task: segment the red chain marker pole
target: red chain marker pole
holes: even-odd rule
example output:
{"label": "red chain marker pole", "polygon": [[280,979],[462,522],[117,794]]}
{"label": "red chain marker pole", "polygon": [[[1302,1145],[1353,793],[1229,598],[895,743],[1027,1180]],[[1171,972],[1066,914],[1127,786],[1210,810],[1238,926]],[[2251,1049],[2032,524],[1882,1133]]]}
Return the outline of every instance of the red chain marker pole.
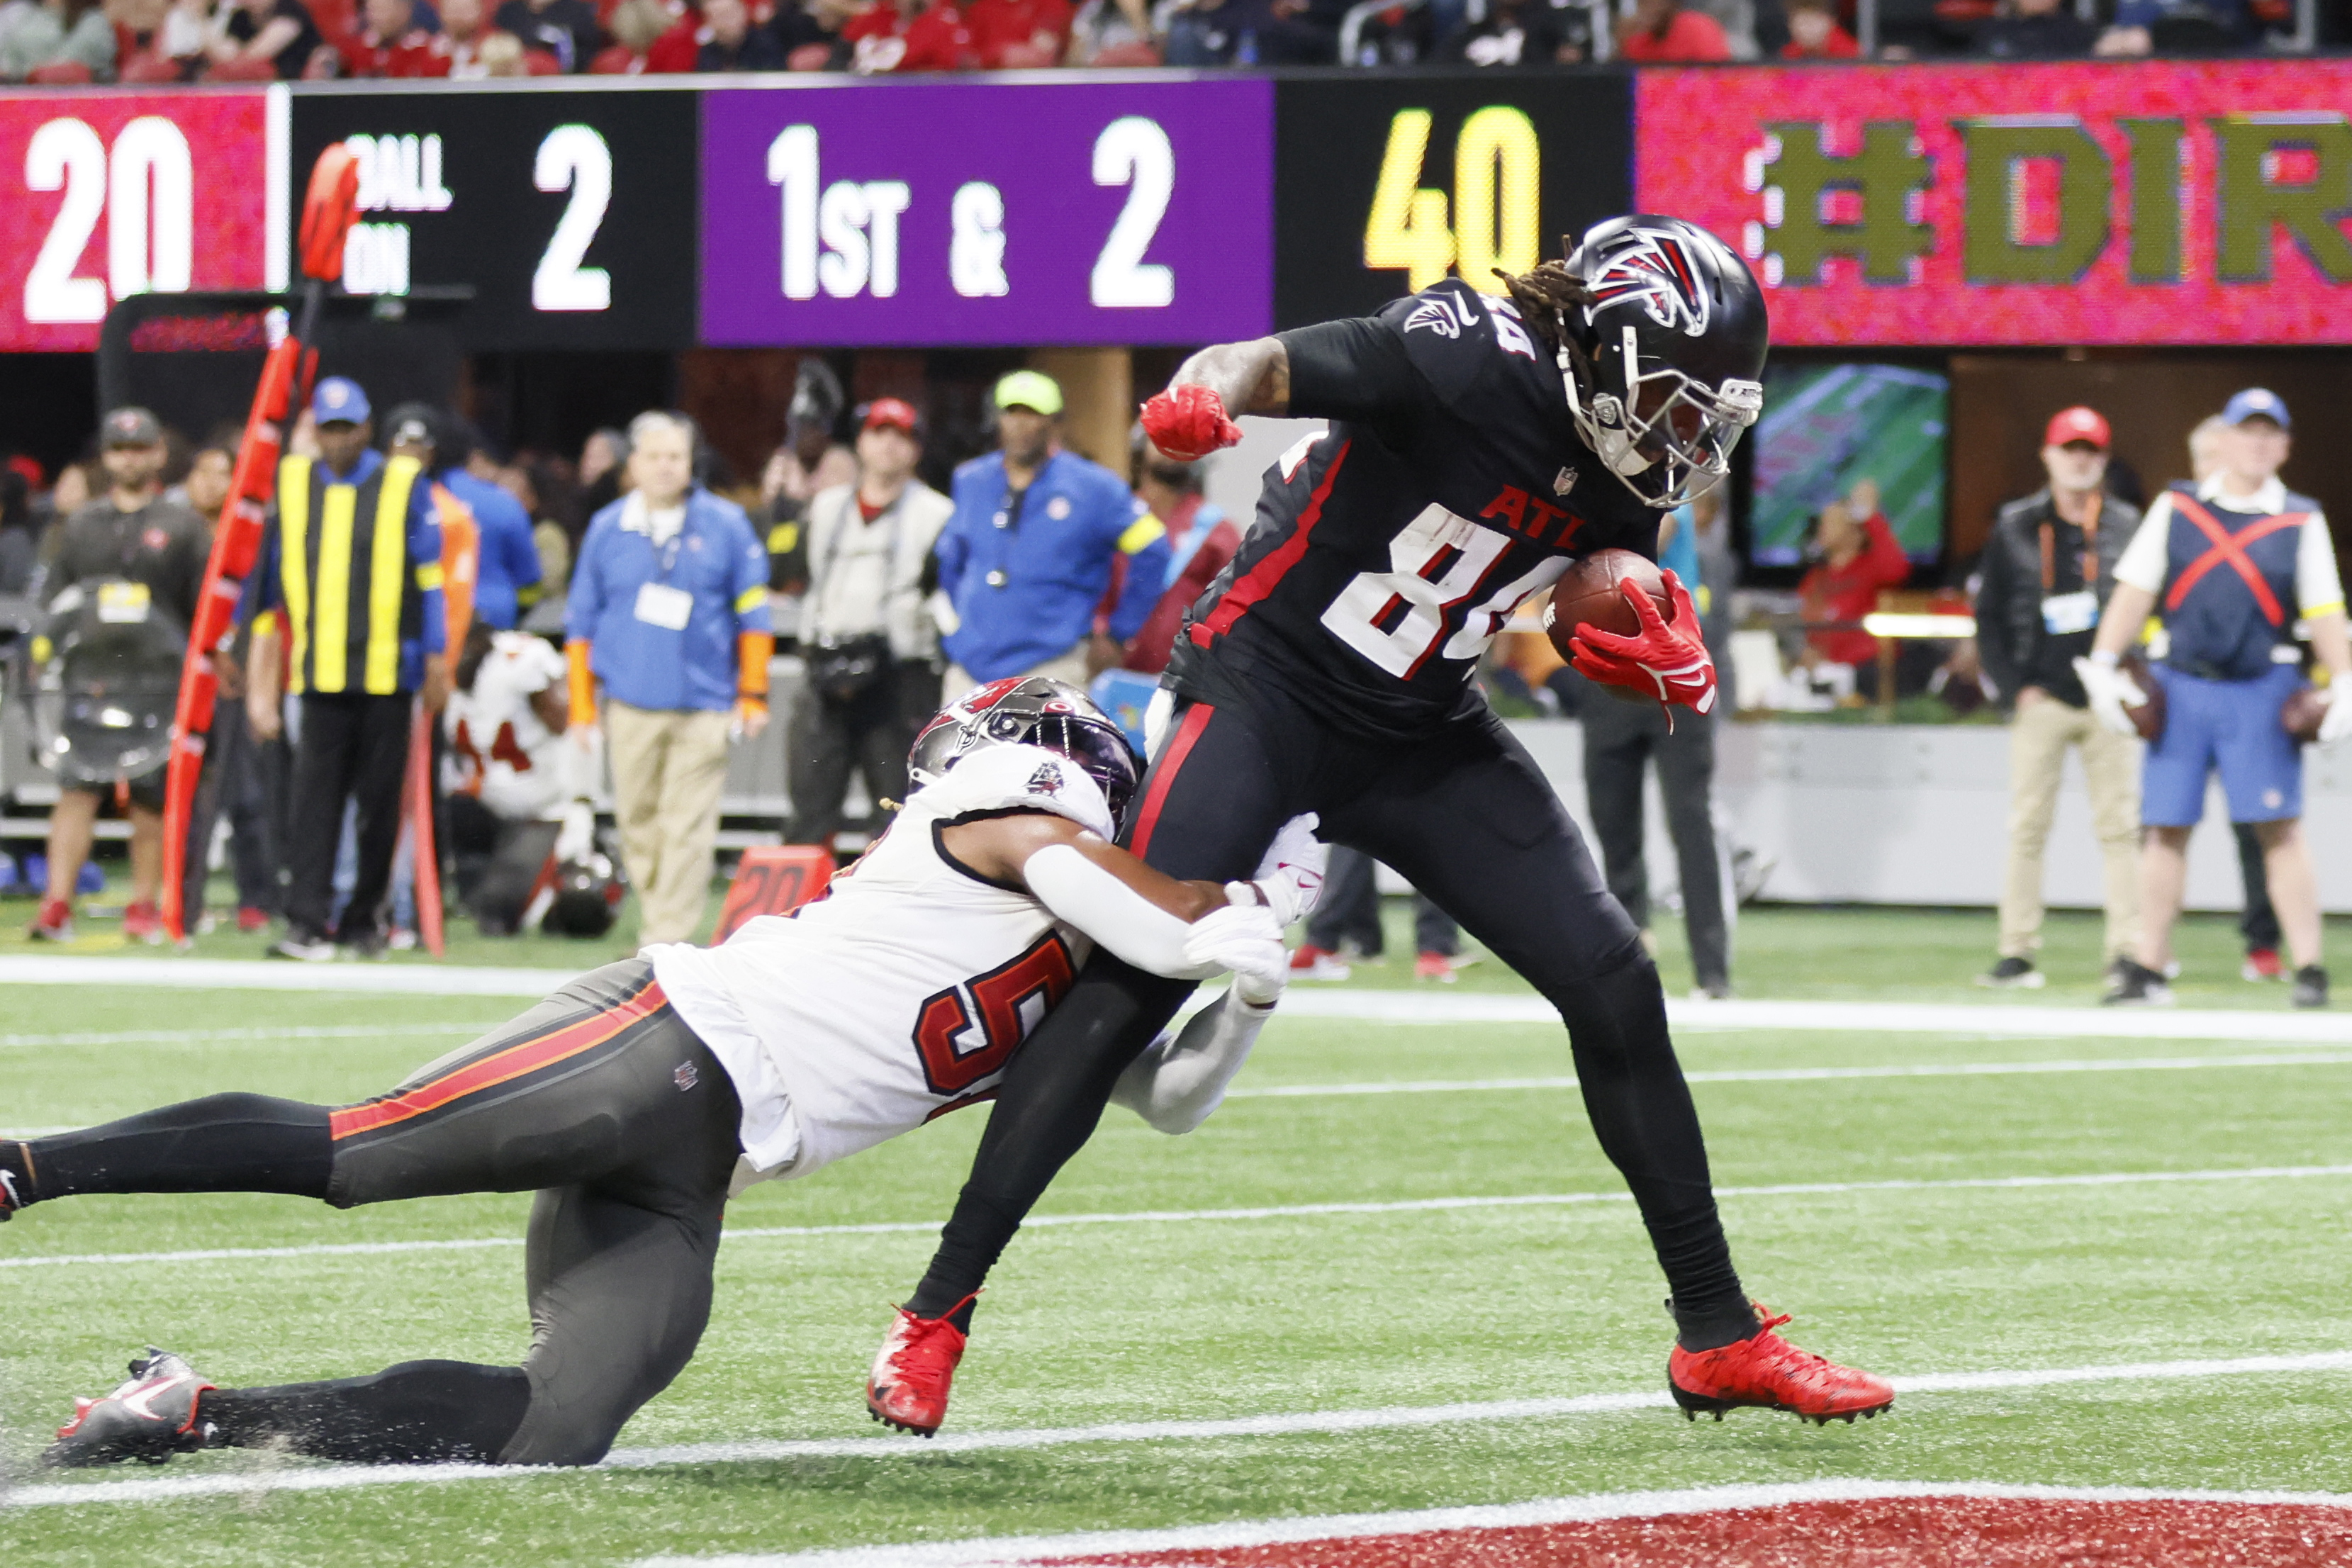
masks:
{"label": "red chain marker pole", "polygon": [[162,912],[166,931],[174,942],[185,942],[187,915],[184,900],[188,827],[217,694],[216,658],[235,638],[236,608],[258,552],[268,503],[272,498],[283,433],[308,395],[318,360],[312,340],[326,286],[341,278],[344,238],[355,217],[358,174],[355,157],[340,143],[321,152],[307,191],[299,240],[305,286],[300,315],[266,360],[220,516],[192,625],[177,701],[166,777]]}

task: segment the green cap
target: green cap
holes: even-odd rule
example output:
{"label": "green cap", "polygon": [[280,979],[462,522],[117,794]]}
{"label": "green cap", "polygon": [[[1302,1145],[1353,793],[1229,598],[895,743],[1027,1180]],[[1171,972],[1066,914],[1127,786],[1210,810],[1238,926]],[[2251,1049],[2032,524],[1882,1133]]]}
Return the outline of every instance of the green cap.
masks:
{"label": "green cap", "polygon": [[1054,379],[1037,371],[1024,369],[1008,374],[997,383],[992,395],[993,405],[1000,410],[1023,405],[1050,417],[1060,415],[1065,407],[1062,390]]}

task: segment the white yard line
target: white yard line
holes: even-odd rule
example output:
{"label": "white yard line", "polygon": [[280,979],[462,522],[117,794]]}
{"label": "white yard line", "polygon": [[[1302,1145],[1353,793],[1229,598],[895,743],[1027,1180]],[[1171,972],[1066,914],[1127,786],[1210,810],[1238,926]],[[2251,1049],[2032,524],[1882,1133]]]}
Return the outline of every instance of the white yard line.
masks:
{"label": "white yard line", "polygon": [[[2206,1069],[2352,1064],[2352,1053],[2308,1050],[2289,1053],[2204,1057],[2175,1057],[1982,1063],[1928,1063],[1844,1067],[1685,1071],[1685,1080],[1695,1083],[1751,1083]],[[1303,1098],[1516,1090],[1559,1090],[1577,1088],[1578,1080],[1570,1075],[1530,1078],[1284,1085],[1237,1088],[1228,1090],[1225,1099]]]}
{"label": "white yard line", "polygon": [[1198,1526],[870,1546],[773,1554],[665,1556],[645,1560],[635,1568],[1014,1568],[1045,1562],[1082,1563],[1130,1553],[1225,1551],[1273,1545],[1450,1531],[1499,1530],[1835,1502],[1953,1499],[2031,1501],[2187,1502],[2352,1509],[2352,1496],[2323,1493],[2178,1491],[2135,1488],[2033,1486],[1841,1479],[1775,1484],[1738,1484],[1662,1491],[1599,1494],[1510,1504],[1230,1522]]}
{"label": "white yard line", "polygon": [[[2021,1190],[2352,1177],[2352,1164],[2171,1171],[1717,1186],[1721,1199],[1970,1190]],[[1334,1215],[1369,1215],[1504,1208],[1573,1206],[1630,1203],[1629,1193],[1612,1192],[1462,1196],[1380,1202],[1369,1201],[1209,1209],[1031,1215],[1024,1224],[1027,1229],[1069,1226],[1258,1221]],[[0,1258],[0,1269],[375,1255],[521,1247],[522,1237],[507,1237],[110,1254],[47,1255]],[[723,1237],[728,1244],[755,1239],[929,1233],[939,1229],[939,1219],[920,1221],[728,1228]]]}
{"label": "white yard line", "polygon": [[[2352,1016],[2341,1014],[1935,1003],[1747,1000],[1691,1002],[1669,998],[1668,1016],[1677,1027],[1709,1030],[1856,1031],[1897,1034],[1958,1034],[2008,1037],[2233,1040],[2269,1045],[2308,1044],[2352,1046]],[[35,956],[0,956],[0,984],[488,996],[539,999],[577,976],[566,969],[403,963],[296,963],[164,957]],[[1415,990],[1333,989],[1295,986],[1281,1005],[1287,1017],[1412,1025],[1559,1024],[1556,1011],[1536,995]]]}
{"label": "white yard line", "polygon": [[[677,1466],[772,1462],[808,1458],[925,1458],[944,1454],[1032,1450],[1087,1444],[1257,1438],[1402,1429],[1631,1412],[1672,1407],[1664,1390],[1548,1398],[1271,1415],[1221,1419],[1121,1422],[1086,1426],[948,1434],[928,1441],[892,1437],[750,1441],[615,1450],[600,1468],[635,1470]],[[475,1466],[304,1467],[271,1470],[18,1487],[7,1498],[15,1505],[152,1501],[187,1497],[283,1490],[331,1490],[382,1485],[529,1479],[546,1470]],[[1899,1394],[1915,1395],[2018,1390],[2109,1382],[2144,1383],[2352,1371],[2352,1351],[2302,1354],[1915,1375],[1892,1379]],[[2265,1500],[2296,1500],[2286,1494],[2207,1494],[2220,1499],[2258,1495]]]}
{"label": "white yard line", "polygon": [[237,1029],[90,1031],[48,1034],[0,1034],[0,1048],[68,1047],[139,1044],[205,1045],[216,1043],[290,1040],[384,1038],[442,1035],[478,1035],[499,1026],[503,1020],[479,1023],[446,1023],[265,1027]]}

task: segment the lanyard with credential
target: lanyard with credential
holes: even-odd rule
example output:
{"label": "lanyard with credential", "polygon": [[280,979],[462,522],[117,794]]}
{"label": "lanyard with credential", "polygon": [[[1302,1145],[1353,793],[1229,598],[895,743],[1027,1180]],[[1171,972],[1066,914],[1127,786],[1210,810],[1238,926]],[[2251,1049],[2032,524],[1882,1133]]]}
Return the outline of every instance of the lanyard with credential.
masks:
{"label": "lanyard with credential", "polygon": [[[2097,581],[2095,538],[2104,492],[2095,490],[2087,497],[2085,519],[2082,528],[2084,542],[2080,570],[2084,589],[2095,591]],[[2047,595],[2054,590],[2054,526],[2045,519],[2039,530],[2042,592]],[[2054,511],[2054,496],[2052,504]]]}

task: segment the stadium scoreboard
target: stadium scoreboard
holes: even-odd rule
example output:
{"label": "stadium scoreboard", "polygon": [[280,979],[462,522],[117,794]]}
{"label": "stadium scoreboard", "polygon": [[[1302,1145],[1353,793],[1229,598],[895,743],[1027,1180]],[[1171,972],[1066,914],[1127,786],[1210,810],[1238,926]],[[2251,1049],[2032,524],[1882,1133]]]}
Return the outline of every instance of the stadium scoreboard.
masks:
{"label": "stadium scoreboard", "polygon": [[1868,348],[2068,343],[2352,344],[2352,60],[2271,60],[1327,73],[1085,72],[846,81],[832,77],[599,79],[515,83],[326,83],[156,91],[0,90],[0,351],[89,351],[110,305],[141,291],[284,289],[303,185],[320,150],[341,142],[359,158],[362,211],[346,252],[346,287],[379,298],[469,290],[448,323],[465,350],[1198,344],[1367,311],[1452,271],[1488,290],[1606,215],[1666,212],[1701,222],[1748,258],[1766,287],[1778,345]]}
{"label": "stadium scoreboard", "polygon": [[694,95],[669,91],[500,92],[474,89],[405,91],[362,89],[297,96],[291,118],[291,168],[305,174],[326,145],[341,141],[354,152],[360,174],[359,216],[345,247],[345,287],[350,292],[399,297],[418,287],[472,289],[456,328],[467,346],[486,350],[680,348],[694,342],[697,283],[695,166],[698,151]]}

